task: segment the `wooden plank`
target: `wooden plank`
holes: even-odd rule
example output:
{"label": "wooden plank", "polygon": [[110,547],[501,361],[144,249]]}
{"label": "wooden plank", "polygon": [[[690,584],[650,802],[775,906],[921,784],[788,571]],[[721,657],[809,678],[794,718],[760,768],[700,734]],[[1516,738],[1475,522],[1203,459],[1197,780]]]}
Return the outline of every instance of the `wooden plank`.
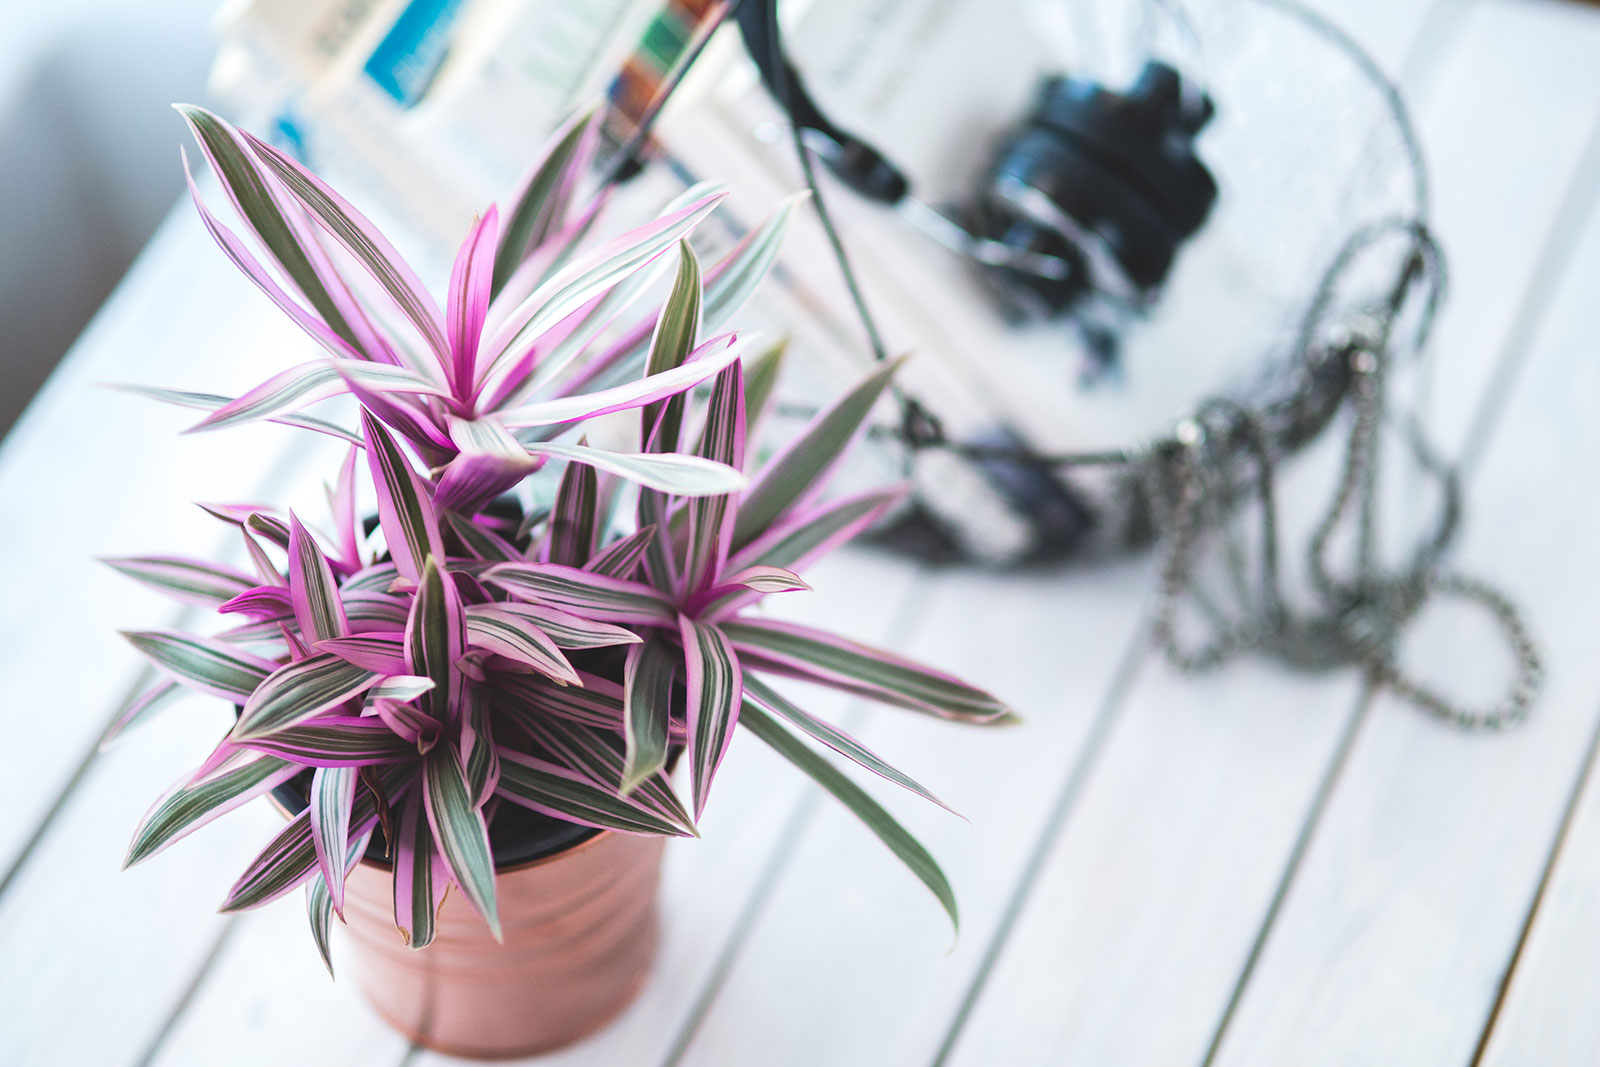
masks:
{"label": "wooden plank", "polygon": [[[1343,775],[1220,1052],[1219,1063],[1461,1063],[1471,1058],[1519,937],[1600,711],[1600,673],[1574,589],[1593,588],[1600,574],[1591,546],[1595,505],[1580,498],[1559,522],[1480,521],[1471,524],[1460,555],[1462,567],[1489,573],[1529,612],[1544,643],[1549,682],[1535,718],[1508,736],[1472,736],[1444,727],[1388,696],[1381,697]],[[1527,472],[1585,470],[1600,457],[1600,433],[1588,409],[1598,375],[1591,359],[1592,294],[1600,280],[1600,221],[1592,213],[1574,267],[1563,280],[1548,323],[1533,339],[1529,363],[1473,488],[1477,515],[1528,516],[1552,513],[1551,481]],[[1457,692],[1488,693],[1509,674],[1489,625],[1473,609],[1439,608],[1406,650],[1414,671]],[[1500,1063],[1584,1062],[1554,1053],[1574,1031],[1550,1035],[1524,1018],[1507,1034]],[[1551,21],[1548,10],[1528,9],[1543,26],[1564,36],[1542,50],[1547,65],[1559,57],[1592,56],[1600,45],[1600,20]],[[1535,987],[1524,1004],[1537,1020],[1559,1019],[1558,981]],[[1588,954],[1570,939],[1544,949],[1546,959],[1575,959]],[[1573,105],[1579,116],[1593,116],[1592,97]],[[1593,189],[1593,169],[1578,177]]]}
{"label": "wooden plank", "polygon": [[180,208],[0,449],[0,493],[19,520],[0,524],[0,554],[8,561],[4,646],[11,708],[0,764],[0,873],[9,870],[97,740],[140,670],[138,657],[115,632],[119,628],[159,627],[176,616],[171,603],[92,560],[95,555],[215,552],[225,532],[189,501],[242,499],[257,491],[301,433],[274,427],[244,429],[222,448],[209,436],[179,437],[196,414],[99,387],[105,382],[131,381],[218,391],[247,385],[286,364],[305,345],[246,281],[227,266],[198,223]]}
{"label": "wooden plank", "polygon": [[[1199,685],[1160,671],[1141,681],[1072,820],[1057,843],[1007,949],[950,1056],[950,1063],[1191,1063],[1202,1059],[1302,832],[1357,720],[1359,686],[1355,677],[1299,678],[1243,663]],[[1458,101],[1459,111],[1423,107],[1424,131],[1445,185],[1462,169],[1489,165],[1478,157],[1500,129],[1526,123],[1528,108],[1546,115],[1540,136],[1550,168],[1569,178],[1588,132],[1580,101],[1600,101],[1600,72],[1580,60],[1577,47],[1543,54],[1542,64],[1563,63],[1550,77],[1518,82],[1519,102],[1482,110],[1472,88],[1500,54],[1531,56],[1552,29],[1541,15],[1496,7],[1472,11],[1429,99]],[[1446,319],[1463,310],[1480,325],[1467,359],[1463,337],[1448,354],[1434,402],[1440,414],[1471,416],[1516,303],[1499,277],[1462,270]],[[1482,203],[1440,214],[1439,223],[1461,262],[1530,261],[1550,230],[1560,185],[1551,194],[1504,206],[1519,216],[1503,226],[1478,229]],[[1572,112],[1550,106],[1572,90],[1561,79],[1586,68],[1590,79]],[[1269,1054],[1240,1062],[1300,1063],[1311,1057]],[[1289,478],[1301,490],[1315,470],[1296,469]],[[1500,169],[1521,169],[1516,159],[1501,159]],[[1476,511],[1482,524],[1500,511]],[[1378,1057],[1375,1062],[1411,1062],[1402,1057]],[[1508,247],[1502,227],[1519,243]]]}
{"label": "wooden plank", "polygon": [[764,909],[680,1060],[684,1064],[924,1063],[930,1059],[994,930],[1004,921],[1010,891],[1026,866],[1039,827],[1056,805],[1072,769],[1118,697],[1112,679],[1135,637],[1148,568],[1145,561],[1131,561],[1086,572],[999,575],[977,572],[943,573],[911,650],[921,657],[993,688],[1025,718],[1020,728],[980,732],[888,712],[875,713],[862,733],[863,740],[911,772],[970,820],[965,823],[912,797],[876,791],[940,861],[955,885],[964,918],[953,946],[949,925],[925,891],[846,813],[829,803],[802,839],[777,891]]}
{"label": "wooden plank", "polygon": [[214,552],[229,535],[188,500],[250,500],[275,480],[276,496],[321,515],[319,484],[274,476],[284,464],[318,454],[301,433],[268,426],[231,434],[226,449],[207,437],[179,437],[194,415],[95,387],[97,382],[131,380],[223,391],[242,387],[295,360],[309,345],[229,267],[188,212],[180,209],[167,223],[123,287],[63,365],[0,454],[0,487],[51,521],[6,524],[0,539],[13,561],[9,602],[26,606],[7,642],[12,699],[0,794],[10,814],[0,827],[0,848],[10,870],[0,902],[0,950],[7,962],[0,979],[8,1018],[28,1025],[0,1027],[0,1060],[8,1064],[132,1063],[153,1039],[226,926],[213,912],[232,880],[276,826],[266,809],[245,813],[226,830],[207,829],[148,865],[120,875],[117,869],[139,815],[182,771],[198,763],[232,719],[224,704],[199,698],[130,735],[106,756],[85,759],[138,672],[136,657],[114,630],[172,623],[172,605],[90,560],[91,553]]}

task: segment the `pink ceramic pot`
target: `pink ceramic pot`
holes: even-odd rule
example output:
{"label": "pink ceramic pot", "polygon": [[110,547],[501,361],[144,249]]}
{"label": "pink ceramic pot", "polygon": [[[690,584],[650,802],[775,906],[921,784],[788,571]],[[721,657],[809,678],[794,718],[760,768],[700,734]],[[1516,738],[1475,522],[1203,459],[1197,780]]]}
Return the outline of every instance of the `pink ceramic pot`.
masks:
{"label": "pink ceramic pot", "polygon": [[654,959],[658,938],[657,896],[664,839],[606,832],[558,854],[498,872],[497,893],[505,943],[497,943],[463,894],[452,889],[440,908],[434,942],[420,950],[407,949],[394,923],[390,870],[363,861],[348,877],[345,907],[349,967],[368,1000],[390,1023],[417,1044],[454,1055],[488,1059],[526,1056],[566,1045],[592,1033],[620,1013],[641,989]]}

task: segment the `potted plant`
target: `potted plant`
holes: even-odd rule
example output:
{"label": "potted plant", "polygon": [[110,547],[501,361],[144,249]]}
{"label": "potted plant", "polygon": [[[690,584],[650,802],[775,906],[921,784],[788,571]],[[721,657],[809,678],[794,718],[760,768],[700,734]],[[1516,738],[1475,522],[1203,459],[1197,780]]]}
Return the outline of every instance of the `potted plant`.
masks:
{"label": "potted plant", "polygon": [[[741,724],[848,805],[957,916],[953,893],[934,860],[880,806],[817,751],[817,744],[933,801],[933,795],[846,734],[788,701],[770,679],[790,676],[958,722],[999,723],[1011,717],[995,698],[939,671],[758,612],[764,597],[807,589],[797,572],[871,523],[897,500],[897,488],[824,500],[823,487],[895,371],[877,367],[761,465],[746,444],[768,404],[782,348],[751,354],[748,336],[701,336],[731,313],[772,262],[789,204],[703,275],[685,237],[718,200],[696,190],[648,225],[591,248],[585,239],[603,203],[574,195],[594,148],[595,123],[581,118],[560,131],[502,215],[491,206],[462,242],[442,310],[387,240],[344,199],[288,156],[199,108],[180,108],[235,208],[277,275],[191,191],[203,222],[229,258],[327,351],[234,399],[140,387],[140,392],[208,411],[197,430],[272,419],[348,440],[325,536],[269,508],[206,505],[241,534],[250,570],[173,557],[115,558],[116,569],[224,618],[210,635],[146,631],[126,635],[165,677],[120,717],[115,733],[188,688],[234,703],[237,719],[205,761],[158,800],[138,826],[127,861],[138,862],[251,798],[272,795],[288,821],[228,893],[224,911],[250,909],[304,886],[312,934],[326,962],[333,916],[349,925],[363,991],[412,1040],[460,1054],[502,1056],[548,1049],[588,1033],[625,1005],[647,972],[654,948],[655,890],[664,838],[693,835],[734,728]],[[659,314],[620,330],[618,315],[676,249],[678,271]],[[355,397],[360,430],[303,410],[342,393]],[[589,444],[625,419],[638,445],[619,451]],[[363,523],[358,501],[370,494],[377,515]],[[671,776],[687,777],[690,803],[680,801]]]}

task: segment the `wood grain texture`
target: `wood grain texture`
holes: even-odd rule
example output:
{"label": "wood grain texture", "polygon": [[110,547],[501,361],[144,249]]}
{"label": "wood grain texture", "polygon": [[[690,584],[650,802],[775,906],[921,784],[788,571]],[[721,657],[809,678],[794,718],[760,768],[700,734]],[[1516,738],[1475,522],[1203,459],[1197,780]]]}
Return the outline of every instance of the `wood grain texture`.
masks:
{"label": "wood grain texture", "polygon": [[[1193,683],[1157,669],[1137,686],[1104,756],[1049,861],[1009,948],[949,1062],[956,1064],[1080,1062],[1102,1064],[1193,1063],[1203,1059],[1287,867],[1360,711],[1359,679],[1300,677],[1244,663],[1212,679]],[[1547,152],[1566,151],[1556,168],[1569,177],[1587,135],[1587,107],[1558,108],[1581,66],[1574,48],[1551,78],[1522,82],[1519,102],[1490,112],[1429,106],[1439,100],[1471,105],[1472,84],[1503,50],[1528,50],[1548,29],[1542,22],[1488,9],[1472,13],[1424,97],[1422,133],[1445,179],[1480,160],[1483,142],[1525,121],[1524,107],[1545,115]],[[1467,422],[1478,407],[1520,293],[1495,276],[1463,270],[1445,320],[1462,310],[1478,329],[1469,339],[1458,334],[1432,397],[1435,414]],[[1457,196],[1442,203],[1439,224],[1458,261],[1534,260],[1562,196],[1559,184],[1549,195],[1518,201],[1523,217],[1488,229],[1478,223],[1486,203],[1467,206]],[[1289,476],[1293,490],[1332,484],[1324,457],[1314,456]],[[1329,979],[1310,964],[1300,976],[1313,985]],[[1502,173],[1480,176],[1484,188],[1512,180]],[[1303,1062],[1292,1054],[1238,1062]],[[1505,157],[1497,169],[1515,174],[1524,164]],[[1591,67],[1586,100],[1600,100]],[[1310,502],[1291,491],[1286,509]],[[1278,981],[1254,976],[1251,991]]]}

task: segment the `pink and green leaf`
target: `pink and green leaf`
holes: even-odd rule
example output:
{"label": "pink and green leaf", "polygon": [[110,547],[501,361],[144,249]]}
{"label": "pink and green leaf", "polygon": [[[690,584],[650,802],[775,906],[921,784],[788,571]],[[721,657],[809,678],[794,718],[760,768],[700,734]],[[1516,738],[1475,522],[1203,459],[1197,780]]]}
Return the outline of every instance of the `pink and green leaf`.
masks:
{"label": "pink and green leaf", "polygon": [[955,927],[959,928],[959,914],[953,890],[938,864],[922,845],[881,806],[856,784],[789,732],[759,707],[747,702],[740,720],[749,730],[842,802],[878,837],[935,896]]}
{"label": "pink and green leaf", "polygon": [[920,784],[894,767],[849,734],[793,704],[764,682],[747,673],[744,678],[744,692],[748,703],[752,701],[812,738],[870,771],[954,813],[951,808]]}
{"label": "pink and green leaf", "polygon": [[349,626],[331,566],[319,546],[292,511],[290,515],[289,566],[289,591],[297,625],[308,642],[337,639],[349,634]]}
{"label": "pink and green leaf", "polygon": [[707,380],[735,361],[758,335],[726,333],[709,340],[694,350],[689,360],[678,366],[608,389],[532,402],[500,413],[502,423],[512,428],[558,425],[640,407],[670,398]]}
{"label": "pink and green leaf", "polygon": [[219,640],[191,635],[151,631],[124,632],[124,636],[142,654],[164,672],[191,688],[235,702],[249,698],[278,666],[270,660],[251,654]]}
{"label": "pink and green leaf", "polygon": [[743,674],[739,658],[731,642],[716,626],[703,624],[685,616],[680,618],[680,634],[684,645],[688,744],[695,819],[701,817],[716,772],[731,740],[743,692]]}
{"label": "pink and green leaf", "polygon": [[526,665],[561,684],[581,684],[576,671],[558,646],[534,621],[511,605],[486,604],[469,606],[465,611],[467,644],[471,647],[482,649]]}
{"label": "pink and green leaf", "polygon": [[183,557],[153,556],[149,557],[115,557],[102,560],[116,571],[158,590],[182,602],[207,607],[216,607],[255,587],[257,583],[248,576],[234,569]]}
{"label": "pink and green leaf", "polygon": [[612,543],[597,553],[584,565],[583,569],[606,576],[627,579],[631,577],[648,550],[656,535],[656,527],[652,525],[640,529],[633,533]]}
{"label": "pink and green leaf", "polygon": [[329,711],[370,688],[380,680],[379,673],[354,665],[332,653],[322,653],[281,666],[263,681],[249,696],[230,736],[237,744],[266,739],[275,733]]}
{"label": "pink and green leaf", "polygon": [[548,562],[584,568],[593,553],[598,505],[598,484],[594,468],[586,463],[570,462],[563,473],[552,509],[548,542]]}
{"label": "pink and green leaf", "polygon": [[659,592],[641,583],[609,577],[558,564],[538,563],[509,563],[492,566],[481,577],[516,597],[599,621],[667,625],[674,624],[675,613],[670,602]]}
{"label": "pink and green leaf", "polygon": [[474,804],[460,753],[454,744],[442,743],[431,750],[424,760],[423,794],[429,824],[438,848],[455,882],[462,887],[469,900],[486,921],[492,934],[500,941],[501,935],[496,896],[495,868],[482,811]]}
{"label": "pink and green leaf", "polygon": [[354,766],[321,766],[312,775],[309,806],[311,831],[321,876],[330,893],[334,910],[343,918],[345,862],[350,818],[353,806],[358,773]]}
{"label": "pink and green leaf", "polygon": [[741,500],[730,547],[737,552],[774,526],[785,514],[812,501],[821,490],[829,474],[860,433],[869,415],[903,360],[892,360],[876,369],[813,420],[803,433],[763,467]]}
{"label": "pink and green leaf", "polygon": [[640,783],[658,774],[665,766],[668,754],[673,676],[678,657],[659,635],[651,637],[628,650],[624,672],[624,761],[618,791],[625,796]]}
{"label": "pink and green leaf", "polygon": [[685,496],[697,496],[735,492],[747,484],[745,476],[733,468],[696,456],[678,453],[622,453],[581,445],[550,442],[524,442],[527,451],[545,456],[581,462],[655,490]]}
{"label": "pink and green leaf", "polygon": [[416,473],[401,453],[393,438],[373,416],[364,410],[362,416],[368,459],[376,489],[379,520],[399,574],[414,581],[420,578],[425,563],[432,557],[444,559],[442,540],[437,519],[427,492]]}
{"label": "pink and green leaf", "polygon": [[284,758],[305,766],[324,768],[350,768],[388,763],[404,763],[418,757],[416,743],[397,733],[379,716],[365,717],[337,716],[316,719],[285,727],[269,735],[240,742],[244,747]]}
{"label": "pink and green leaf", "polygon": [[501,776],[496,795],[527,808],[583,825],[626,833],[654,836],[693,836],[689,830],[651,810],[632,798],[618,796],[607,788],[597,785],[580,773],[545,760],[528,756],[501,746]]}
{"label": "pink and green leaf", "polygon": [[423,708],[441,723],[450,722],[458,706],[463,679],[453,666],[466,650],[465,619],[453,576],[441,570],[437,561],[431,557],[427,561],[412,608],[406,631],[407,660],[411,674],[431,679],[436,687],[421,698]]}
{"label": "pink and green leaf", "polygon": [[[318,651],[331,653],[351,664],[386,676],[397,675],[408,675],[410,670],[406,654],[406,644],[402,634],[391,632],[366,632],[350,636],[320,640],[314,645]],[[429,679],[429,689],[433,685]]]}
{"label": "pink and green leaf", "polygon": [[766,620],[723,621],[722,630],[752,667],[758,666],[869,697],[882,702],[943,717],[978,723],[998,723],[1012,720],[1009,709],[994,697],[952,676],[887,652],[865,646],[829,633],[796,624]]}
{"label": "pink and green leaf", "polygon": [[498,239],[499,219],[497,210],[492,204],[486,213],[474,223],[456,258],[451,275],[446,306],[447,337],[449,344],[452,392],[459,399],[469,399],[474,384],[477,356],[489,303],[495,250]]}
{"label": "pink and green leaf", "polygon": [[393,862],[394,915],[397,928],[408,947],[419,950],[431,943],[435,934],[437,911],[448,886],[448,881],[437,876],[437,849],[429,821],[424,811],[424,798],[414,794],[398,806]]}
{"label": "pink and green leaf", "polygon": [[497,295],[531,250],[542,245],[558,231],[565,217],[572,193],[593,154],[599,133],[596,110],[590,109],[576,115],[553,134],[538,159],[525,175],[512,199],[494,262],[492,291]]}
{"label": "pink and green leaf", "polygon": [[272,756],[245,757],[236,755],[224,761],[220,770],[198,781],[187,775],[156,802],[141,820],[123,863],[125,868],[154,855],[201,826],[267,792],[298,774],[302,768]]}
{"label": "pink and green leaf", "polygon": [[[726,563],[736,515],[730,496],[720,494],[700,497],[690,502],[688,534],[683,592],[687,595],[697,594],[714,582]],[[736,470],[743,469],[745,444],[742,366],[735,362],[719,374],[713,388],[704,426],[696,451],[698,455]]]}
{"label": "pink and green leaf", "polygon": [[274,174],[320,225],[374,277],[442,362],[450,349],[443,333],[440,309],[415,273],[377,228],[333,189],[286,154],[244,132],[251,151]]}
{"label": "pink and green leaf", "polygon": [[634,783],[631,789],[624,789],[626,771],[624,757],[615,746],[613,733],[600,731],[576,722],[546,715],[529,722],[530,735],[561,764],[585,776],[619,796],[624,796],[690,834],[697,834],[692,820],[672,789],[669,777],[664,770]]}
{"label": "pink and green leaf", "polygon": [[[658,316],[646,365],[646,378],[674,369],[682,365],[695,349],[698,335],[702,294],[700,269],[697,258],[687,241],[680,241],[678,271],[671,291]],[[648,451],[676,452],[684,406],[684,397],[680,394],[646,405],[641,413],[641,447]]]}

